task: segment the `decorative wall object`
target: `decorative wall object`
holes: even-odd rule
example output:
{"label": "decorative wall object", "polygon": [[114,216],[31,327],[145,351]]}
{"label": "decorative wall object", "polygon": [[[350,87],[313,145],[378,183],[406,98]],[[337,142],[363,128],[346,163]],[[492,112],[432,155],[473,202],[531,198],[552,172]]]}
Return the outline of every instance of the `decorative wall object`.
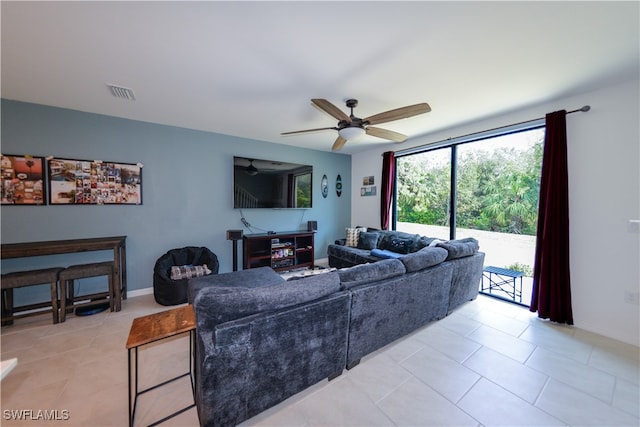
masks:
{"label": "decorative wall object", "polygon": [[361,196],[375,196],[377,192],[376,186],[370,186],[366,187],[361,187]]}
{"label": "decorative wall object", "polygon": [[363,187],[361,187],[361,196],[375,196],[377,192],[376,186],[373,184],[375,184],[375,180],[374,176],[367,176],[363,177]]}
{"label": "decorative wall object", "polygon": [[48,158],[49,203],[53,205],[68,204],[88,204],[92,205],[113,204],[130,204],[137,205],[142,204],[142,164],[134,164],[55,158]]}
{"label": "decorative wall object", "polygon": [[336,186],[336,193],[338,197],[340,197],[342,193],[342,179],[340,174],[337,175]]}
{"label": "decorative wall object", "polygon": [[325,198],[326,198],[328,194],[328,179],[326,175],[326,174],[322,176],[321,183],[321,193],[324,199]]}
{"label": "decorative wall object", "polygon": [[1,177],[0,192],[2,205],[42,205],[46,204],[44,177],[44,158],[27,155],[20,156],[8,155],[2,155],[0,160],[1,166]]}

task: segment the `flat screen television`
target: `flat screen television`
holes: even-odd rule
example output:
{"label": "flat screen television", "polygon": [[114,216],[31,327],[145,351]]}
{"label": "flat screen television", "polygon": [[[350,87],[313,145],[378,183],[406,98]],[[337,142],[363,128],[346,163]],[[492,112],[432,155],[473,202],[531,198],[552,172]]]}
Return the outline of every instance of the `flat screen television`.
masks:
{"label": "flat screen television", "polygon": [[244,209],[251,208],[267,208],[278,209],[295,208],[300,209],[312,207],[312,187],[313,169],[312,165],[307,165],[282,161],[242,157],[234,156],[233,200],[234,208]]}

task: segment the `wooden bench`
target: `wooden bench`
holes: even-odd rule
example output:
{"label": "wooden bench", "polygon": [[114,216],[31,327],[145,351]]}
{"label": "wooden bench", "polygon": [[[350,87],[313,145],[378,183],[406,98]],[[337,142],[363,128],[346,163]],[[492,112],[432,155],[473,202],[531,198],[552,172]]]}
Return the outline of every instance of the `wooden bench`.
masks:
{"label": "wooden bench", "polygon": [[[121,289],[116,283],[114,271],[114,264],[112,261],[104,262],[74,265],[66,268],[59,274],[59,278],[61,285],[62,294],[60,309],[61,316],[60,321],[65,321],[67,312],[72,312],[75,308],[91,306],[104,302],[109,301],[110,311],[121,311]],[[75,296],[75,290],[74,281],[78,279],[96,277],[107,276],[108,280],[108,290],[104,292]]]}
{"label": "wooden bench", "polygon": [[[3,326],[13,324],[14,319],[45,313],[51,312],[54,324],[59,323],[58,300],[59,302],[58,287],[59,273],[65,269],[61,267],[48,268],[36,270],[15,272],[3,274],[0,279],[2,294],[2,313],[1,320]],[[45,284],[50,284],[51,301],[47,302],[37,303],[14,307],[13,294],[13,289],[30,286],[42,285]],[[15,312],[25,312],[29,312],[16,316]],[[38,310],[38,309],[50,307],[48,310]]]}

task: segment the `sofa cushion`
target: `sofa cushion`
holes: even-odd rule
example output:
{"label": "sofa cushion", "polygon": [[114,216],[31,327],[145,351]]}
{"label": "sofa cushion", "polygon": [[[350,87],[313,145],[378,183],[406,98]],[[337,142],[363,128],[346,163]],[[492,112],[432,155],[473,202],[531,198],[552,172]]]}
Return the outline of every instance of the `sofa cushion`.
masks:
{"label": "sofa cushion", "polygon": [[371,255],[371,251],[369,250],[348,247],[346,246],[329,244],[327,249],[327,253],[329,257],[329,263],[331,267],[340,268],[347,268],[358,264],[362,264],[379,261],[381,259]]}
{"label": "sofa cushion", "polygon": [[455,259],[470,256],[479,251],[479,245],[477,240],[473,238],[463,238],[465,239],[452,240],[438,244],[435,246],[443,248],[447,250],[448,254],[447,260]]}
{"label": "sofa cushion", "polygon": [[441,263],[446,260],[448,253],[444,248],[434,247],[426,247],[416,252],[402,256],[400,260],[405,266],[407,272],[413,272],[425,269]]}
{"label": "sofa cushion", "polygon": [[388,250],[398,253],[403,254],[407,254],[413,252],[414,245],[417,241],[417,239],[405,239],[397,237],[398,238],[391,238],[388,243]]}
{"label": "sofa cushion", "polygon": [[403,263],[397,259],[385,259],[378,262],[358,265],[348,268],[338,270],[338,274],[343,288],[348,289],[361,284],[366,283],[373,282],[405,274],[406,270]]}
{"label": "sofa cushion", "polygon": [[416,251],[429,246],[434,246],[438,243],[444,241],[439,239],[431,237],[421,236],[416,243],[414,250]]}
{"label": "sofa cushion", "polygon": [[340,290],[340,281],[337,271],[307,277],[294,281],[286,281],[268,286],[254,287],[233,286],[229,287],[214,286],[201,289],[193,302],[199,306],[199,310],[210,314],[209,322],[218,324],[241,318],[246,316],[263,312],[276,310],[312,301],[327,296]]}
{"label": "sofa cushion", "polygon": [[404,254],[391,251],[389,250],[376,248],[371,250],[371,255],[376,257],[385,259],[396,258],[401,258]]}
{"label": "sofa cushion", "polygon": [[362,227],[357,227],[353,228],[347,228],[345,229],[346,233],[346,241],[345,245],[351,247],[357,247],[358,243],[358,237],[361,232],[366,231],[366,228]]}
{"label": "sofa cushion", "polygon": [[369,250],[376,249],[379,237],[379,233],[375,232],[370,232],[360,231],[358,238],[358,243],[357,248],[362,249]]}
{"label": "sofa cushion", "polygon": [[417,250],[419,241],[421,236],[417,234],[413,234],[397,231],[392,231],[389,230],[385,231],[381,231],[381,237],[377,246],[381,249],[384,249],[400,253],[409,253]]}
{"label": "sofa cushion", "polygon": [[196,296],[202,289],[212,287],[232,288],[237,287],[259,287],[270,286],[282,283],[285,280],[271,268],[266,266],[257,268],[224,273],[216,275],[211,275],[189,279],[188,284],[188,302],[192,304]]}

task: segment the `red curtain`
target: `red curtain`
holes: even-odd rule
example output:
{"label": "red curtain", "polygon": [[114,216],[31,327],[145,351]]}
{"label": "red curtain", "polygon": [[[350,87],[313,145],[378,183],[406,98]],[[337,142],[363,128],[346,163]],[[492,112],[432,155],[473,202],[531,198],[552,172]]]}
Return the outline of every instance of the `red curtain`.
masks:
{"label": "red curtain", "polygon": [[546,127],[541,177],[536,246],[533,279],[533,293],[529,311],[538,312],[538,317],[560,323],[573,324],[571,301],[569,257],[569,220],[568,197],[567,143],[566,128],[566,110],[546,114]]}
{"label": "red curtain", "polygon": [[395,177],[395,167],[396,165],[394,152],[391,151],[383,153],[382,177],[381,190],[381,228],[386,231],[389,227],[390,219],[390,209],[394,191]]}

